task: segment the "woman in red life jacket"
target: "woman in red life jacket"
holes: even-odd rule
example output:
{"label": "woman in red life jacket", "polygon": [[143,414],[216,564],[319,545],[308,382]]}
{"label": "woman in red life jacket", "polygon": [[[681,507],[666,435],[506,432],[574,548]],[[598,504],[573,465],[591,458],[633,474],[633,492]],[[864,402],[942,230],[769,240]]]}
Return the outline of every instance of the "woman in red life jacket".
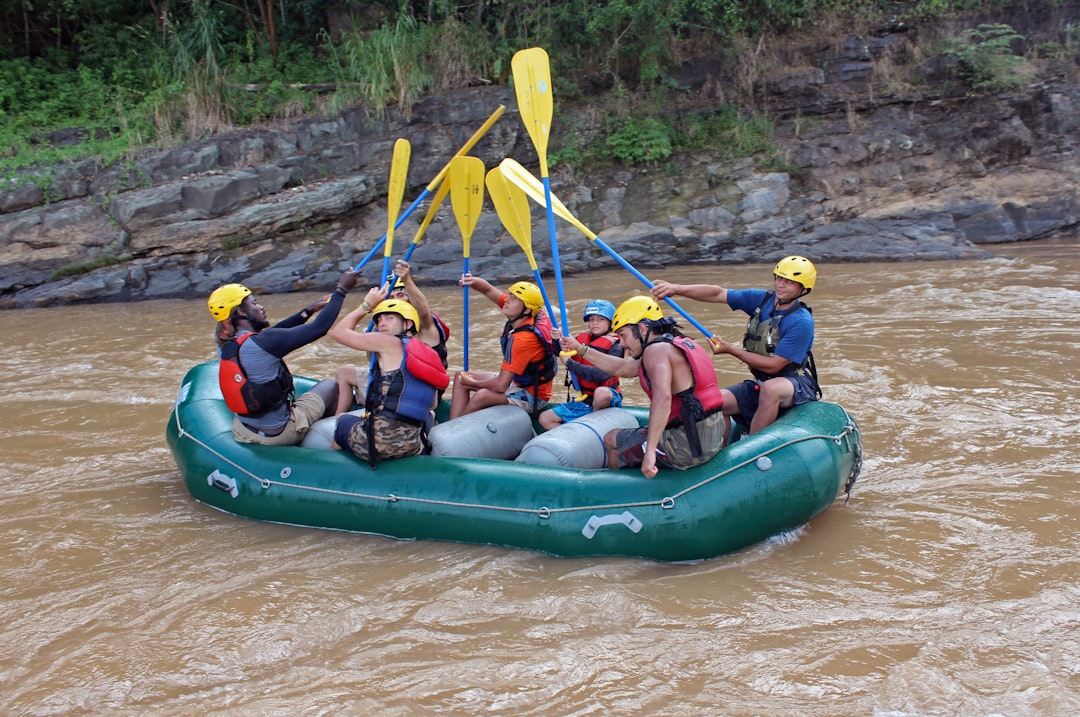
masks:
{"label": "woman in red life jacket", "polygon": [[521,281],[510,286],[508,292],[503,293],[484,279],[465,273],[459,283],[480,292],[499,307],[501,312],[507,319],[501,339],[503,359],[499,372],[459,372],[455,375],[450,414],[451,419],[491,406],[506,404],[516,405],[535,415],[546,407],[552,393],[552,384],[556,369],[556,361],[551,342],[552,324],[543,307],[543,296],[537,284]]}
{"label": "woman in red life jacket", "polygon": [[[416,333],[419,317],[414,306],[404,300],[388,299],[380,302],[372,310],[369,301],[380,296],[381,289],[371,289],[361,306],[343,318],[331,331],[331,338],[349,347],[369,352],[374,357],[366,394],[366,418],[344,413],[338,417],[334,437],[335,448],[344,448],[375,466],[377,461],[417,455],[424,451],[426,433],[433,420],[432,411],[438,399],[438,392],[448,386],[449,378],[435,350],[417,338]],[[370,312],[377,331],[365,332],[357,330],[357,324]]]}
{"label": "woman in red life jacket", "polygon": [[[436,314],[432,312],[425,296],[416,285],[412,277],[409,264],[400,258],[396,263],[394,273],[398,278],[386,298],[406,301],[416,309],[419,319],[416,332],[417,338],[436,350],[444,367],[448,366],[446,342],[450,335],[449,326]],[[337,371],[336,376],[339,392],[336,415],[344,413],[356,406],[364,406],[370,370],[368,366],[342,366]],[[374,306],[381,301],[381,297],[370,304]]]}
{"label": "woman in red life jacket", "polygon": [[[564,422],[571,421],[593,411],[622,406],[622,397],[619,387],[619,378],[596,366],[584,356],[575,355],[568,358],[563,358],[568,372],[567,385],[571,385],[571,380],[578,389],[578,395],[572,400],[554,405],[540,415],[539,422],[544,429],[549,430]],[[601,352],[612,356],[621,357],[624,351],[617,336],[612,333],[611,328],[616,309],[611,302],[601,299],[594,299],[588,303],[583,312],[583,319],[588,329],[577,334],[576,340],[586,346],[585,353]],[[562,337],[555,329],[555,341]]]}

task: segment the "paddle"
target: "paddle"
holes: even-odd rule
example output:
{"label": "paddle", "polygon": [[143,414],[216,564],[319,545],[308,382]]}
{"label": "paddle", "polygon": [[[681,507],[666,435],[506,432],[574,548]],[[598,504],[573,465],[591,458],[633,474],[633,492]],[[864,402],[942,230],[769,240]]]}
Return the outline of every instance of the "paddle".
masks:
{"label": "paddle", "polygon": [[540,289],[549,316],[554,316],[532,249],[531,227],[531,218],[528,201],[525,192],[507,180],[497,167],[488,172],[486,179],[487,188],[502,224],[524,251],[537,284]]}
{"label": "paddle", "polygon": [[[651,281],[600,239],[569,211],[556,196],[550,195],[550,206],[554,212],[574,226],[588,239],[592,241],[648,287],[654,286]],[[531,198],[539,204],[544,204],[545,198],[542,185],[527,169],[511,158],[505,158],[497,168],[509,182],[520,188]],[[674,309],[707,337],[711,339],[714,335],[669,297],[663,300]]]}
{"label": "paddle", "polygon": [[[484,198],[484,178],[485,168],[483,162],[476,157],[460,156],[451,160],[449,185],[452,205],[463,240],[463,249],[464,273],[469,274],[470,240],[482,210]],[[464,339],[463,370],[468,372],[469,300],[469,286],[464,286],[463,307]]]}
{"label": "paddle", "polygon": [[553,111],[553,98],[551,84],[549,60],[546,52],[540,46],[519,51],[512,57],[511,66],[520,114],[538,155],[544,193],[547,200],[543,205],[546,209],[553,268],[558,296],[563,334],[569,333],[561,270],[561,264],[556,235],[554,214],[551,208],[549,171],[547,161],[547,148]]}
{"label": "paddle", "polygon": [[[401,215],[393,227],[398,228],[428,196],[440,186],[449,170],[450,162],[448,161],[435,177]],[[478,128],[454,156],[466,155],[481,139],[505,111],[506,107],[500,104],[479,129]],[[387,238],[386,234],[375,244],[369,252],[351,271],[356,272],[361,271],[383,245]],[[429,215],[433,215],[435,209],[429,208]],[[436,207],[442,201],[437,196]]]}
{"label": "paddle", "polygon": [[399,138],[394,145],[390,172],[387,203],[388,211],[388,224],[385,240],[384,259],[381,277],[386,278],[389,274],[389,270],[394,234],[402,200],[407,182],[408,168],[411,156],[411,145],[408,139]]}
{"label": "paddle", "polygon": [[[527,195],[523,190],[506,179],[497,166],[488,173],[486,179],[488,190],[502,224],[524,251],[542,295],[547,310],[551,316],[550,302],[542,281],[533,253],[531,243],[531,217]],[[569,373],[575,390],[581,391],[576,375]],[[565,355],[573,355],[575,351],[560,352]]]}

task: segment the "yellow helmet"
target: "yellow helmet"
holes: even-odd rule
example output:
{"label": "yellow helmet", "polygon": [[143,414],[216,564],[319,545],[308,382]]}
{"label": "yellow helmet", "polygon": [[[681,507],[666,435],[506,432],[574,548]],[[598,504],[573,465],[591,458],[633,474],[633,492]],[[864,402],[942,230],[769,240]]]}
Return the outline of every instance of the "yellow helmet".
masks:
{"label": "yellow helmet", "polygon": [[415,307],[407,301],[396,299],[388,299],[379,303],[374,309],[372,313],[372,320],[376,322],[380,314],[387,313],[393,313],[398,315],[407,320],[412,321],[414,331],[419,331],[419,318],[418,313]]}
{"label": "yellow helmet", "polygon": [[519,281],[509,287],[509,293],[515,295],[522,301],[526,308],[531,310],[535,314],[543,307],[544,303],[542,292],[536,284],[529,282]]}
{"label": "yellow helmet", "polygon": [[234,283],[224,285],[213,291],[208,300],[208,308],[214,319],[220,322],[226,320],[234,309],[243,303],[246,297],[253,294],[248,288],[240,284]]}
{"label": "yellow helmet", "polygon": [[663,318],[663,313],[659,306],[651,296],[643,295],[638,295],[624,301],[616,310],[612,324],[611,331],[617,331],[624,326],[636,324],[644,320],[657,320]]}
{"label": "yellow helmet", "polygon": [[773,275],[801,284],[807,292],[814,288],[816,281],[816,269],[812,263],[803,256],[787,256],[779,261],[774,268]]}

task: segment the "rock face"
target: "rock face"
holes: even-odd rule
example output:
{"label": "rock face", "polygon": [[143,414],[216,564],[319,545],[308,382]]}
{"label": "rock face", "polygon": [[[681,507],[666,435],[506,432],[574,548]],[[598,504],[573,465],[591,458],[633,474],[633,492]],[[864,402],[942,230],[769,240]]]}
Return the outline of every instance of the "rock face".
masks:
{"label": "rock face", "polygon": [[[823,261],[962,259],[986,256],[977,244],[1035,239],[1074,228],[1080,220],[1077,191],[1080,174],[1080,87],[1036,85],[1010,95],[967,97],[958,91],[898,96],[873,79],[875,61],[909,41],[902,30],[882,31],[870,40],[852,36],[817,48],[814,66],[790,68],[760,81],[757,100],[771,119],[791,172],[756,172],[752,160],[729,162],[707,154],[681,156],[664,168],[608,167],[577,172],[553,170],[552,190],[603,243],[589,241],[567,223],[557,220],[562,270],[568,274],[616,264],[610,251],[642,270],[667,264],[771,262],[793,252]],[[500,103],[509,109],[472,152],[490,168],[509,155],[536,171],[537,159],[508,87],[487,87],[425,99],[407,117],[391,114],[376,122],[360,111],[303,119],[288,126],[232,133],[106,168],[85,162],[30,175],[0,192],[0,307],[204,296],[221,283],[240,280],[259,293],[331,287],[341,271],[360,262],[386,231],[385,196],[393,141],[404,136],[413,144],[406,207]],[[503,229],[489,202],[469,244],[472,272],[498,282],[519,278],[528,271],[519,248]],[[462,239],[448,201],[438,212],[413,259],[419,280],[431,283],[455,282],[462,268]],[[596,139],[604,122],[582,107],[557,107],[550,151],[573,134],[578,147]],[[535,258],[543,272],[551,268],[544,211],[533,207]],[[704,59],[680,79],[702,98],[719,82]],[[429,205],[425,202],[397,229],[393,255],[402,256]],[[365,282],[376,282],[382,251],[365,267]]]}

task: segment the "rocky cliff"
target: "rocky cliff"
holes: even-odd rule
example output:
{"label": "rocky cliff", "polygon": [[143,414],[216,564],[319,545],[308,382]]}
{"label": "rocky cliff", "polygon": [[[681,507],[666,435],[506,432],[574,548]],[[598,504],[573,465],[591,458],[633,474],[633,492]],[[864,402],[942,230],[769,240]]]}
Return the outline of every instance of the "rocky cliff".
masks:
{"label": "rocky cliff", "polygon": [[[576,172],[553,170],[552,190],[604,243],[642,271],[667,264],[768,262],[796,252],[823,262],[975,258],[986,256],[979,243],[1031,240],[1074,229],[1080,219],[1077,190],[1080,173],[1080,88],[1066,74],[1007,95],[967,96],[959,83],[930,79],[934,92],[898,91],[880,77],[883,58],[904,56],[912,42],[909,28],[890,26],[801,49],[799,65],[772,72],[755,84],[755,102],[771,119],[791,172],[759,172],[751,159],[729,162],[708,154],[684,155],[660,168],[588,167]],[[500,103],[509,109],[473,151],[490,168],[509,155],[536,171],[536,156],[518,115],[512,89],[497,86],[464,90],[420,102],[407,117],[392,113],[376,121],[359,110],[227,135],[141,157],[122,166],[100,167],[89,161],[29,175],[0,192],[0,307],[11,308],[70,303],[203,296],[222,283],[240,280],[261,293],[330,286],[342,270],[357,263],[386,231],[385,193],[393,141],[402,136],[413,142],[407,203],[417,196],[459,147]],[[471,268],[492,281],[507,281],[529,272],[519,247],[506,235],[489,204],[471,240]],[[461,271],[461,237],[447,201],[413,257],[421,282],[454,282]],[[571,139],[580,147],[598,138],[604,121],[586,103],[557,105],[550,151]],[[702,57],[684,67],[676,79],[691,90],[695,112],[725,96],[723,68],[716,58]],[[573,273],[615,264],[611,258],[561,219],[557,223],[563,271]],[[534,208],[534,248],[541,270],[550,269],[546,219]],[[395,256],[403,253],[427,207],[423,204],[396,233]],[[374,283],[382,254],[365,269],[365,279]]]}

